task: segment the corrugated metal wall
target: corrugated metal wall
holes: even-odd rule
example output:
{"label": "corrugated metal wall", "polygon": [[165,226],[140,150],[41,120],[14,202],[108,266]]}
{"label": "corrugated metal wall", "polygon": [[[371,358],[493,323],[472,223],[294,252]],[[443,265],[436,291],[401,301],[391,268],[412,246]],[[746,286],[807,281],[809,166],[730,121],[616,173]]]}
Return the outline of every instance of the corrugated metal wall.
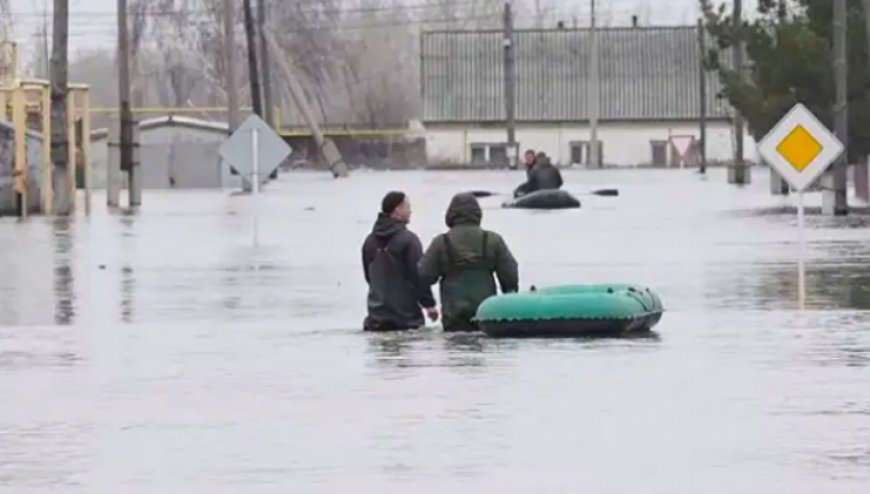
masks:
{"label": "corrugated metal wall", "polygon": [[[0,216],[17,214],[17,194],[15,190],[15,181],[14,177],[15,161],[14,129],[10,122],[0,119]],[[26,140],[26,147],[28,175],[28,212],[38,212],[41,208],[41,203],[43,166],[42,159],[42,141],[41,134],[28,130]]]}
{"label": "corrugated metal wall", "polygon": [[[672,120],[697,118],[699,111],[699,89],[700,53],[696,27],[599,29],[598,34],[600,61],[600,119],[605,120]],[[498,31],[458,32],[426,32],[422,36],[421,70],[424,105],[424,121],[458,122],[504,121],[504,90],[502,33]],[[515,33],[516,99],[516,118],[520,121],[580,121],[588,119],[588,109],[590,34],[588,30],[520,30]],[[721,87],[715,73],[707,73],[708,117],[728,117],[728,104],[715,97]]]}

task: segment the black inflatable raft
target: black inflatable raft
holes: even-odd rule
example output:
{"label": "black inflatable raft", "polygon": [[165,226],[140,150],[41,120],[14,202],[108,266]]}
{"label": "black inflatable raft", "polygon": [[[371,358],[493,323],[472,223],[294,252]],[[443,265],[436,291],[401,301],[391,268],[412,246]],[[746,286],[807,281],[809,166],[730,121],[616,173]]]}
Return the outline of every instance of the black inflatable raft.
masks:
{"label": "black inflatable raft", "polygon": [[581,205],[579,200],[569,193],[563,190],[550,189],[552,190],[541,190],[526,194],[501,204],[505,208],[547,209],[579,208]]}

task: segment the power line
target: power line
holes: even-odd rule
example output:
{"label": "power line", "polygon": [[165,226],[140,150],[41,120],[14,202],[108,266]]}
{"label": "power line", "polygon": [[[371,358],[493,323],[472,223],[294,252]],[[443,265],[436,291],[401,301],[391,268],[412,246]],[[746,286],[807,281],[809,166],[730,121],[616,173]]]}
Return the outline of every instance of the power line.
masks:
{"label": "power line", "polygon": [[[288,29],[282,29],[282,33],[301,34],[320,31],[364,30],[369,29],[412,26],[430,24],[440,24],[459,23],[477,20],[495,20],[499,17],[496,13],[491,15],[468,16],[457,18],[431,18],[411,19],[402,21],[362,23],[358,24],[349,24],[337,23],[331,26],[313,26],[304,28]],[[116,36],[116,30],[95,30],[93,31],[79,31],[69,33],[70,37],[91,36],[108,36],[112,37]],[[17,39],[30,39],[31,36],[17,37]]]}

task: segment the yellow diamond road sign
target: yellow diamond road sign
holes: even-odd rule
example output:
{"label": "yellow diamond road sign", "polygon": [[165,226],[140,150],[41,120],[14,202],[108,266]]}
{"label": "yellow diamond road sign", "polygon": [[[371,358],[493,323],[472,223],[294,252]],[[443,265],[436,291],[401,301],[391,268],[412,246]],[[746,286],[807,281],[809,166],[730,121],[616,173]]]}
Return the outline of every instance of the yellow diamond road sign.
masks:
{"label": "yellow diamond road sign", "polygon": [[798,103],[781,119],[759,143],[758,150],[761,156],[791,187],[800,192],[809,187],[843,151],[843,145],[806,107]]}
{"label": "yellow diamond road sign", "polygon": [[822,148],[821,144],[801,125],[797,125],[779,144],[777,148],[778,153],[784,157],[796,170],[803,171],[816,156],[821,152]]}

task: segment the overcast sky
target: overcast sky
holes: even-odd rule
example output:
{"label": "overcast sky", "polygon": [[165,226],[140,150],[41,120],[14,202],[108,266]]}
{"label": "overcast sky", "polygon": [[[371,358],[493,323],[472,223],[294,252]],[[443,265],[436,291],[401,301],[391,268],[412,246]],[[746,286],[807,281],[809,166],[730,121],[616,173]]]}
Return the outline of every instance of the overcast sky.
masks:
{"label": "overcast sky", "polygon": [[[698,0],[595,0],[601,25],[627,24],[633,15],[638,15],[641,23],[659,25],[694,23],[698,13]],[[114,46],[116,29],[115,10],[117,0],[70,0],[70,54],[83,50]],[[43,21],[46,3],[50,14],[51,0],[11,0],[13,15],[13,31],[23,56],[29,56],[32,35]],[[537,0],[542,7],[555,13],[554,18],[562,19],[568,27],[575,22],[580,26],[589,24],[590,0]],[[518,16],[531,15],[535,8],[536,0],[516,0],[515,4]],[[425,18],[438,18],[437,12],[417,7],[414,12]],[[744,11],[754,10],[757,0],[744,0]],[[435,0],[407,0],[408,5],[417,4],[431,5]],[[357,2],[353,0],[335,0],[352,8]],[[461,4],[464,0],[454,0]]]}

